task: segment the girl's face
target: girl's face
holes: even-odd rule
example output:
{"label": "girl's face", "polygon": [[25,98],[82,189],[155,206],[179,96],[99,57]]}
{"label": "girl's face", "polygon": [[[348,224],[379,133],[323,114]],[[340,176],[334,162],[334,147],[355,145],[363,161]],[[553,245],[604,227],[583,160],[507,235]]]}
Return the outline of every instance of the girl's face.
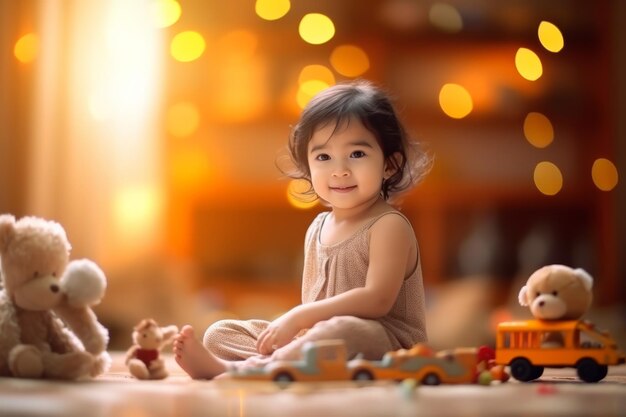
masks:
{"label": "girl's face", "polygon": [[351,209],[375,201],[379,198],[383,179],[386,178],[384,155],[374,135],[355,117],[339,126],[335,132],[336,123],[330,123],[316,130],[308,143],[307,156],[313,188],[319,197],[327,202],[335,209]]}

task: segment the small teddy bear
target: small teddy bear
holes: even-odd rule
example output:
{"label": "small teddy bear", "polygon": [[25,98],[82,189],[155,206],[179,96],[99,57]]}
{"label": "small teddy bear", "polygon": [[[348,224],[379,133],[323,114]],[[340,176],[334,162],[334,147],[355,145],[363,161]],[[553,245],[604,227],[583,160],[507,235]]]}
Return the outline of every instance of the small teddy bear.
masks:
{"label": "small teddy bear", "polygon": [[106,351],[108,340],[108,332],[98,321],[91,307],[99,302],[103,296],[106,285],[106,276],[96,264],[86,259],[69,262],[70,245],[64,229],[60,224],[37,217],[23,217],[17,221],[13,215],[0,215],[0,273],[4,286],[0,293],[0,375],[24,378],[82,379],[96,376],[104,372],[110,364],[110,357]]}
{"label": "small teddy bear", "polygon": [[152,319],[144,319],[135,327],[132,336],[134,343],[127,351],[125,363],[128,367],[131,374],[136,378],[141,380],[152,379],[163,379],[167,377],[168,373],[163,360],[159,355],[160,350],[166,345],[172,342],[174,337],[178,332],[178,327],[174,325],[163,327],[159,327],[157,323]]}
{"label": "small teddy bear", "polygon": [[[531,313],[536,319],[547,320],[576,320],[581,318],[588,310],[592,302],[592,296],[593,278],[583,269],[576,269],[563,265],[554,265],[543,266],[531,275],[519,292],[518,297],[520,305],[529,307]],[[558,334],[551,334],[544,340],[543,347],[553,345],[557,346],[562,344]]]}

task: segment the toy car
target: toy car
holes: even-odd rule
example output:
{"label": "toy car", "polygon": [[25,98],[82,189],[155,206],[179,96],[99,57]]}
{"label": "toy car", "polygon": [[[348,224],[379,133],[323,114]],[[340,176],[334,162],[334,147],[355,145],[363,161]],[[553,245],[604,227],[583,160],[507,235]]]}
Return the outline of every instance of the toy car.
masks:
{"label": "toy car", "polygon": [[303,359],[295,361],[274,361],[264,366],[242,369],[229,369],[229,375],[235,379],[258,380],[268,380],[280,383],[286,383],[294,381],[332,381],[353,379],[347,366],[347,356],[345,344],[342,340],[326,340],[317,342],[308,342],[302,347]]}
{"label": "toy car", "polygon": [[303,359],[296,361],[276,361],[260,367],[229,370],[230,378],[249,380],[266,380],[284,383],[295,381],[329,381],[352,380],[358,381],[371,380],[395,380],[414,379],[425,385],[436,385],[442,383],[469,383],[476,382],[481,362],[487,370],[487,363],[493,359],[493,350],[486,348],[459,348],[435,353],[425,344],[418,344],[408,350],[403,349],[387,353],[380,361],[371,361],[360,358],[347,361],[345,342],[339,340],[326,340],[315,342],[309,342],[303,346]]}
{"label": "toy car", "polygon": [[[509,365],[513,377],[521,381],[531,381],[540,377],[543,373],[545,367],[571,367],[576,368],[578,377],[585,382],[598,382],[606,376],[610,365],[616,365],[625,363],[626,357],[623,351],[618,350],[617,344],[608,332],[596,329],[592,323],[578,320],[556,321],[526,320],[499,323],[497,330],[495,363],[502,365]],[[559,343],[543,343],[547,340],[559,340]]]}
{"label": "toy car", "polygon": [[418,344],[411,349],[389,352],[379,361],[369,361],[358,359],[350,361],[348,365],[352,370],[353,379],[361,380],[366,379],[375,380],[395,380],[414,379],[425,385],[437,385],[441,383],[471,383],[475,381],[478,361],[478,350],[474,348],[457,348],[434,353],[427,345]]}

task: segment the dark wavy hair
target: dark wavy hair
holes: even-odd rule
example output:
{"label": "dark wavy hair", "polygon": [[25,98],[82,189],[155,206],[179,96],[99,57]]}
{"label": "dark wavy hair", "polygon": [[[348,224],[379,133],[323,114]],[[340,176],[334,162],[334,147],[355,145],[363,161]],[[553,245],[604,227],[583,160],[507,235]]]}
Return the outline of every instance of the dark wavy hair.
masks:
{"label": "dark wavy hair", "polygon": [[301,197],[317,199],[312,187],[307,155],[309,142],[315,131],[329,123],[335,123],[335,130],[347,123],[352,118],[357,118],[375,137],[382,150],[385,162],[393,169],[393,174],[383,182],[381,192],[384,199],[388,200],[398,194],[411,188],[424,178],[432,166],[432,159],[422,148],[420,144],[409,140],[408,136],[389,98],[385,92],[368,81],[359,80],[348,83],[337,84],[322,91],[313,98],[302,111],[299,122],[292,128],[287,147],[290,162],[294,165],[289,169],[278,168],[290,178],[306,180],[309,184],[308,190]]}

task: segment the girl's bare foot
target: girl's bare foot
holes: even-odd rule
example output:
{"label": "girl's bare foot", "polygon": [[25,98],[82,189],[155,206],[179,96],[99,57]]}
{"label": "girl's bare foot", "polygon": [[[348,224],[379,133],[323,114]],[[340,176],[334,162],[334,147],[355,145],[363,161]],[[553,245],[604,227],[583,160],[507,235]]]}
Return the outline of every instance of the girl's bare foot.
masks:
{"label": "girl's bare foot", "polygon": [[175,355],[175,359],[179,366],[190,376],[194,379],[211,379],[227,371],[227,363],[212,355],[195,337],[194,329],[190,326],[186,324],[181,330],[174,340],[173,349]]}

